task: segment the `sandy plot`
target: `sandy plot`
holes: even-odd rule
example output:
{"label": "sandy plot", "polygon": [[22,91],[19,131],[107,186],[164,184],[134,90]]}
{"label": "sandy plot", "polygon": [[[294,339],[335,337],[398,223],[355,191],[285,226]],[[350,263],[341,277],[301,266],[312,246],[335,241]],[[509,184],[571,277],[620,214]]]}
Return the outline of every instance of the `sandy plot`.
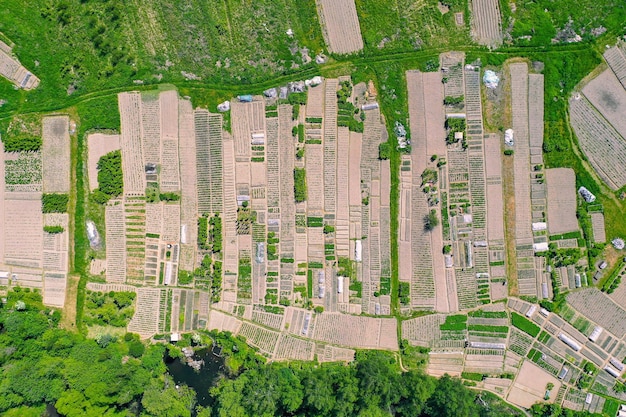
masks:
{"label": "sandy plot", "polygon": [[41,193],[30,193],[23,197],[31,197],[27,200],[22,200],[8,199],[3,202],[5,214],[3,232],[4,232],[5,258],[5,262],[10,264],[33,267],[41,267],[42,261],[43,239],[43,216],[41,210]]}
{"label": "sandy plot", "polygon": [[535,402],[542,401],[544,396],[546,387],[548,383],[552,383],[554,387],[552,391],[552,402],[556,397],[556,393],[560,390],[561,383],[558,379],[533,363],[529,361],[525,361],[518,374],[508,395],[507,400],[512,403],[529,409]]}
{"label": "sandy plot", "polygon": [[312,117],[319,118],[324,116],[324,106],[323,108],[325,91],[324,85],[323,83],[314,87],[310,87],[307,92],[306,117]]}
{"label": "sandy plot", "polygon": [[602,243],[606,242],[606,234],[605,229],[604,214],[599,212],[591,213],[591,218],[593,233],[594,242],[598,243]]}
{"label": "sandy plot", "polygon": [[197,185],[196,174],[196,151],[194,129],[193,109],[190,101],[186,100],[179,100],[179,151],[182,193],[181,191],[181,245],[180,270],[192,271],[195,267],[195,256],[197,236],[197,194],[196,189]]}
{"label": "sandy plot", "polygon": [[64,306],[66,293],[67,279],[66,274],[52,273],[48,272],[44,274],[43,297],[43,304],[60,308]]}
{"label": "sandy plot", "polygon": [[69,118],[68,116],[43,117],[42,163],[43,173],[43,191],[47,193],[68,193],[70,190],[70,153]]}
{"label": "sandy plot", "polygon": [[324,158],[322,145],[314,144],[306,144],[306,156],[307,160],[306,171],[306,179],[308,195],[307,198],[307,208],[309,212],[314,211],[321,212],[324,208]]}
{"label": "sandy plot", "polygon": [[514,162],[515,176],[514,180],[516,213],[516,239],[518,243],[532,241],[530,186],[529,148],[528,101],[528,68],[526,63],[517,63],[510,66],[512,103],[512,113],[513,129],[515,133],[515,147]]}
{"label": "sandy plot", "polygon": [[315,343],[308,341],[296,338],[290,335],[281,335],[276,350],[275,358],[278,359],[305,360],[309,361],[314,359]]}
{"label": "sandy plot", "polygon": [[162,290],[155,288],[136,288],[137,297],[135,303],[135,313],[128,325],[128,331],[139,334],[143,339],[151,336],[158,332],[158,326],[160,314],[160,303]]}
{"label": "sandy plot", "polygon": [[429,354],[427,373],[432,376],[439,377],[445,374],[452,376],[460,377],[461,373],[463,370],[463,351],[441,352],[435,352],[431,351]]}
{"label": "sandy plot", "polygon": [[320,362],[345,361],[354,361],[355,351],[351,349],[340,348],[335,346],[325,345],[323,351],[322,355],[318,354],[317,360]]}
{"label": "sandy plot", "polygon": [[122,283],[126,281],[126,246],[124,216],[124,206],[120,203],[113,205],[107,205],[105,209],[106,235],[106,255],[107,263],[106,276],[107,282]]}
{"label": "sandy plot", "polygon": [[626,141],[591,104],[586,98],[574,95],[570,100],[570,121],[573,129],[579,141],[581,148],[600,177],[613,189],[621,188],[626,182],[626,170],[621,168],[626,165]]}
{"label": "sandy plot", "polygon": [[163,203],[163,217],[162,232],[161,239],[167,242],[178,242],[180,237],[180,204]]}
{"label": "sandy plot", "polygon": [[312,337],[313,339],[341,345],[359,348],[381,349],[398,350],[396,323],[395,319],[383,319],[360,316],[354,316],[337,313],[325,313],[317,316]]}
{"label": "sandy plot", "polygon": [[244,337],[248,343],[259,348],[261,352],[269,355],[273,355],[275,349],[279,339],[280,333],[270,330],[264,328],[247,322],[243,322],[238,335]]}
{"label": "sandy plot", "polygon": [[100,158],[110,152],[120,149],[120,136],[100,133],[89,134],[87,139],[88,145],[88,173],[90,190],[94,190],[98,188],[97,175],[97,165]]}
{"label": "sandy plot", "polygon": [[237,335],[242,324],[241,320],[226,314],[217,310],[210,310],[209,315],[209,319],[207,327],[210,330],[225,331],[229,331]]}
{"label": "sandy plot", "polygon": [[122,93],[118,95],[118,100],[121,122],[121,128],[120,143],[122,151],[122,165],[124,189],[124,194],[129,197],[138,196],[144,196],[146,187],[144,159],[142,150],[141,129],[141,95],[135,91],[130,93]]}
{"label": "sandy plot", "polygon": [[426,151],[428,156],[436,155],[440,156],[446,154],[446,148],[445,139],[446,135],[445,128],[445,118],[443,102],[444,98],[444,92],[442,80],[442,74],[440,71],[423,73],[424,85],[424,96],[427,103],[425,111],[425,115],[427,135]]}
{"label": "sandy plot", "polygon": [[320,21],[325,40],[330,51],[334,53],[345,54],[355,52],[363,49],[363,41],[361,37],[361,32],[355,4],[355,0],[316,0]]}
{"label": "sandy plot", "polygon": [[409,340],[412,344],[421,346],[428,347],[434,342],[441,338],[440,325],[445,322],[445,315],[441,314],[434,314],[402,321],[402,338]]}
{"label": "sandy plot", "polygon": [[163,214],[163,205],[159,203],[147,203],[146,206],[146,215],[145,232],[148,234],[152,234],[161,235],[161,226]]}
{"label": "sandy plot", "polygon": [[626,120],[624,117],[624,111],[626,111],[626,91],[615,75],[610,69],[606,69],[597,77],[588,83],[582,90],[583,93],[600,113],[604,116],[615,129],[619,132],[622,137],[626,137]]}
{"label": "sandy plot", "polygon": [[491,47],[497,47],[502,44],[501,19],[498,0],[471,0],[471,6],[472,10],[471,19],[472,35],[477,43]]}
{"label": "sandy plot", "polygon": [[504,240],[504,221],[503,216],[504,212],[502,184],[502,167],[500,143],[500,138],[496,135],[485,135],[485,163],[487,182],[486,196],[487,198],[487,227],[488,237],[491,242]]}
{"label": "sandy plot", "polygon": [[578,230],[578,221],[576,215],[576,180],[574,171],[569,168],[557,168],[553,169],[546,169],[545,174],[547,185],[548,215],[547,219],[550,234],[561,234]]}
{"label": "sandy plot", "polygon": [[161,139],[161,114],[159,97],[153,92],[146,92],[141,95],[141,134],[143,154],[145,164],[151,163],[159,165],[161,161],[160,159]]}
{"label": "sandy plot", "polygon": [[179,119],[178,110],[179,101],[177,90],[170,90],[160,93],[159,98],[160,103],[161,135],[162,140],[171,140],[178,141],[178,117]]}

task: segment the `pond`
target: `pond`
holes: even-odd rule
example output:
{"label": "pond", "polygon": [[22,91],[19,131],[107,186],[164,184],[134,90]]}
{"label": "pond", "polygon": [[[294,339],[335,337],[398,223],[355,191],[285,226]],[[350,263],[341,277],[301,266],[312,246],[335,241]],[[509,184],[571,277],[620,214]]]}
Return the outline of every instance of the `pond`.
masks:
{"label": "pond", "polygon": [[213,353],[211,349],[198,349],[191,358],[194,361],[203,361],[204,363],[198,371],[187,364],[187,358],[181,360],[178,358],[173,359],[166,355],[165,362],[169,373],[177,384],[185,384],[195,390],[197,394],[197,404],[206,407],[213,405],[213,400],[209,394],[209,389],[216,384],[219,377],[225,374],[224,357],[220,357]]}

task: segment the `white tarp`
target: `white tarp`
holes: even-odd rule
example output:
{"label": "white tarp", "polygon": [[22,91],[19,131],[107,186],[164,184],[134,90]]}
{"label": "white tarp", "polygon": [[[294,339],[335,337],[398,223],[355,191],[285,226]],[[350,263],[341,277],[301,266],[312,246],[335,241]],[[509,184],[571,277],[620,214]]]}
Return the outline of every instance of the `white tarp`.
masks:
{"label": "white tarp", "polygon": [[504,141],[505,139],[505,144],[509,145],[510,146],[514,145],[514,130],[512,129],[507,129],[505,132]]}
{"label": "white tarp", "polygon": [[497,88],[500,80],[496,73],[494,71],[490,70],[485,70],[483,78],[483,82],[487,88],[493,89]]}

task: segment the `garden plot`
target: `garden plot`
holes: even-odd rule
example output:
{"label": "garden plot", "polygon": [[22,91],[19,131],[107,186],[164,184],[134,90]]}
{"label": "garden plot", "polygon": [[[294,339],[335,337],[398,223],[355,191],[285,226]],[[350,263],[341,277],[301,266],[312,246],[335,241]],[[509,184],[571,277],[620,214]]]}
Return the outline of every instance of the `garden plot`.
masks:
{"label": "garden plot", "polygon": [[321,363],[326,362],[343,361],[350,362],[354,360],[355,355],[355,351],[351,349],[347,349],[333,346],[329,345],[324,345],[321,352],[318,352],[317,360]]}
{"label": "garden plot", "polygon": [[464,372],[471,372],[487,374],[498,374],[502,372],[504,365],[504,352],[491,351],[487,351],[481,354],[472,354],[468,353],[465,357],[464,366]]}
{"label": "garden plot", "polygon": [[[561,382],[555,377],[551,375],[536,365],[529,361],[525,361],[521,368],[519,373],[513,383],[513,385],[508,394],[507,401],[519,406],[530,408],[536,402],[543,400],[547,384],[551,382],[554,386],[552,393],[558,392],[561,386]],[[556,397],[554,394],[552,398]]]}
{"label": "garden plot", "polygon": [[623,114],[626,108],[626,91],[617,78],[614,72],[609,69],[607,69],[598,76],[589,82],[581,91],[589,101],[616,130],[622,137],[626,137],[626,120],[624,120]]}
{"label": "garden plot", "polygon": [[38,268],[42,268],[43,234],[43,216],[41,210],[41,193],[6,193],[4,203],[4,225],[3,229],[4,249],[4,262],[8,264]]}
{"label": "garden plot", "polygon": [[312,336],[313,339],[340,345],[360,348],[398,350],[396,323],[395,319],[383,319],[360,316],[355,316],[336,313],[325,313],[317,316]]}
{"label": "garden plot", "polygon": [[626,332],[626,311],[617,305],[605,294],[594,288],[589,288],[567,294],[567,301],[571,306],[583,315],[618,337],[622,337]]}
{"label": "garden plot", "polygon": [[[42,161],[40,152],[17,152],[13,153],[4,153],[4,189],[6,192],[29,193],[42,191]],[[4,198],[10,198],[9,196]]]}
{"label": "garden plot", "polygon": [[87,139],[88,157],[88,170],[89,186],[91,191],[95,190],[98,186],[97,171],[98,162],[101,157],[116,150],[120,150],[120,135],[114,134],[93,133],[88,135]]}
{"label": "garden plot", "polygon": [[605,223],[604,218],[604,214],[600,212],[594,212],[590,214],[592,226],[593,236],[594,242],[599,243],[605,243],[606,241]]}
{"label": "garden plot", "polygon": [[248,343],[259,348],[261,353],[269,356],[273,355],[277,345],[280,333],[251,324],[244,321],[238,335],[244,337]]}
{"label": "garden plot", "polygon": [[471,18],[472,35],[475,41],[480,44],[492,48],[496,48],[502,44],[502,36],[501,19],[498,0],[472,0],[470,4],[472,9]]}
{"label": "garden plot", "polygon": [[146,184],[144,158],[142,150],[142,134],[141,129],[142,125],[141,96],[139,92],[131,92],[118,94],[118,102],[120,114],[121,124],[120,146],[122,151],[122,164],[124,191],[124,195],[128,197],[140,197],[145,195]]}
{"label": "garden plot", "polygon": [[440,327],[445,321],[447,317],[443,314],[435,314],[402,321],[402,338],[408,340],[412,344],[425,347],[430,347],[435,342],[441,339],[441,334]]}
{"label": "garden plot", "polygon": [[69,193],[70,189],[70,153],[69,116],[54,116],[52,117],[44,117],[42,122],[43,128],[42,145],[43,191],[46,193]]}
{"label": "garden plot", "polygon": [[209,318],[207,328],[210,330],[224,331],[228,331],[234,334],[238,333],[242,325],[242,321],[232,316],[219,311],[212,308],[209,313]]}
{"label": "garden plot", "polygon": [[461,350],[455,350],[451,351],[430,351],[429,354],[427,373],[432,376],[439,377],[445,374],[452,376],[460,377],[463,370],[464,354]]}
{"label": "garden plot", "polygon": [[581,148],[600,177],[611,189],[618,189],[626,184],[626,171],[620,167],[626,166],[626,141],[616,130],[593,106],[584,96],[575,95],[569,100],[570,110],[570,123],[578,139]]}
{"label": "garden plot", "polygon": [[465,55],[463,52],[448,52],[440,55],[440,59],[443,75],[445,79],[444,89],[445,97],[459,97],[464,96],[465,91],[464,82],[464,74],[463,67]]}
{"label": "garden plot", "polygon": [[51,306],[61,308],[64,306],[66,294],[67,279],[67,275],[64,273],[44,272],[43,293],[43,304]]}
{"label": "garden plot", "polygon": [[1,48],[0,53],[0,76],[4,77],[11,82],[18,88],[22,88],[26,90],[34,89],[38,86],[40,81],[36,76],[31,73],[24,67],[21,64],[18,60],[11,55],[11,49],[6,50]]}
{"label": "garden plot", "polygon": [[625,89],[626,87],[626,58],[625,51],[622,45],[617,45],[606,50],[603,56],[611,69],[620,82]]}
{"label": "garden plot", "polygon": [[43,226],[59,226],[63,228],[63,232],[52,234],[44,232],[43,249],[43,269],[48,271],[67,272],[68,270],[69,231],[69,216],[65,213],[51,213],[43,215]]}
{"label": "garden plot", "polygon": [[126,280],[126,247],[125,230],[123,205],[118,201],[108,205],[105,207],[106,240],[106,258],[107,262],[106,273],[107,282],[118,283],[124,283]]}
{"label": "garden plot", "polygon": [[363,41],[361,37],[361,30],[354,0],[316,0],[320,22],[322,26],[322,33],[330,51],[334,53],[345,54],[356,52],[363,49]]}
{"label": "garden plot", "polygon": [[315,345],[313,342],[299,339],[287,334],[282,334],[280,336],[274,357],[278,359],[301,360],[310,361],[314,359]]}
{"label": "garden plot", "polygon": [[135,313],[128,325],[128,331],[139,334],[143,338],[150,337],[159,331],[159,322],[161,311],[161,299],[163,290],[156,288],[136,288],[137,295]]}
{"label": "garden plot", "polygon": [[574,171],[569,168],[556,168],[544,170],[547,184],[548,218],[548,228],[551,235],[558,234],[562,234],[578,230],[578,221],[576,215],[576,179]]}
{"label": "garden plot", "polygon": [[503,215],[504,211],[502,181],[502,166],[500,142],[501,140],[498,135],[485,135],[485,150],[486,189],[487,205],[487,235],[491,245],[504,245],[504,222]]}

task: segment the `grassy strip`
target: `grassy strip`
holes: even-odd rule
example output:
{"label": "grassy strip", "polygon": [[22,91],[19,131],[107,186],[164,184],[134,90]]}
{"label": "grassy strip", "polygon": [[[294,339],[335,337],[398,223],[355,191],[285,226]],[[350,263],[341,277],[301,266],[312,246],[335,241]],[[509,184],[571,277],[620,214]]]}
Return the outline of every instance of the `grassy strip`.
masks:
{"label": "grassy strip", "polygon": [[502,326],[480,325],[468,325],[468,330],[472,331],[496,333],[508,333],[509,328],[507,327],[509,326]]}
{"label": "grassy strip", "polygon": [[492,311],[476,310],[474,311],[470,311],[468,314],[469,317],[486,318],[508,318],[507,312],[505,311]]}
{"label": "grassy strip", "polygon": [[535,337],[539,334],[540,330],[539,326],[538,326],[518,313],[512,312],[511,315],[511,319],[512,325],[530,335]]}

